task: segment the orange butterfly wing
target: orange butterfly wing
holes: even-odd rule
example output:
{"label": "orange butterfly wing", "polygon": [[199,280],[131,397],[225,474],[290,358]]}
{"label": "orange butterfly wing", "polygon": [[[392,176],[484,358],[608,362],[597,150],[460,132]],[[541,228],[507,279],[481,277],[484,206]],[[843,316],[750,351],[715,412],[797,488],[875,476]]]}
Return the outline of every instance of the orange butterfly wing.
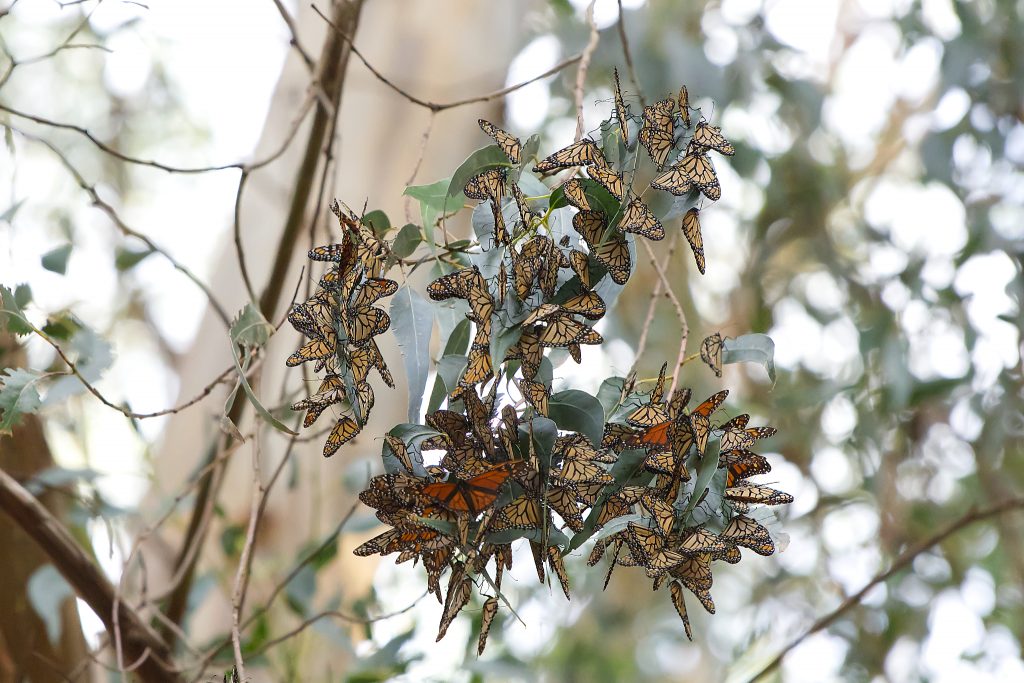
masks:
{"label": "orange butterfly wing", "polygon": [[652,426],[641,436],[640,443],[647,445],[653,445],[665,447],[669,446],[669,429],[671,425],[671,421],[667,421]]}

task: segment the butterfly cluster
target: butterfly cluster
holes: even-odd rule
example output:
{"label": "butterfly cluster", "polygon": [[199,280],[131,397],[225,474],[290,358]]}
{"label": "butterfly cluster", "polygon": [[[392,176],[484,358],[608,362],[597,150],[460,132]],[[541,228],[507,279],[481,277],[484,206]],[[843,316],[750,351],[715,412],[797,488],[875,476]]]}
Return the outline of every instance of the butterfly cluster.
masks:
{"label": "butterfly cluster", "polygon": [[287,318],[294,328],[309,339],[285,361],[290,368],[312,360],[315,372],[325,372],[317,392],[293,404],[292,410],[306,411],[302,426],[309,428],[328,407],[338,404],[345,410],[329,434],[323,450],[324,456],[331,456],[361,431],[374,404],[374,392],[368,381],[369,372],[375,368],[388,387],[394,387],[393,379],[374,338],[388,330],[391,322],[387,313],[373,304],[397,291],[397,283],[384,277],[387,267],[388,247],[350,211],[334,202],[331,207],[340,222],[342,242],[313,248],[308,255],[313,261],[325,261],[331,264],[320,280],[312,297],[292,307]]}
{"label": "butterfly cluster", "polygon": [[[690,105],[686,89],[631,116],[615,75],[615,120],[604,125],[601,144],[588,136],[546,157],[535,154],[536,147],[482,119],[479,127],[498,144],[449,191],[480,202],[472,217],[480,248],[446,254],[426,290],[431,300],[465,315],[445,345],[446,372],[439,365],[434,394],[421,424],[398,425],[385,436],[381,455],[385,473],[372,478],[360,498],[387,528],[354,550],[358,556],[390,556],[425,567],[427,589],[442,605],[438,640],[478,590],[484,609],[477,650],[482,654],[501,599],[502,580],[514,563],[513,544],[527,542],[539,581],[556,581],[567,598],[571,595],[564,557],[592,543],[591,565],[610,554],[609,579],[615,566],[641,566],[659,589],[667,584],[690,637],[682,590],[687,588],[711,611],[712,562],[738,562],[741,546],[766,556],[776,549],[771,535],[751,507],[789,503],[791,496],[748,479],[771,471],[767,459],[751,450],[758,440],[774,435],[772,427],[748,427],[749,416],[718,419],[728,392],[723,390],[688,410],[692,391],[677,386],[666,401],[666,367],[648,391],[637,391],[635,378],[613,378],[614,406],[590,397],[590,419],[584,427],[565,406],[574,399],[571,391],[552,393],[553,371],[566,356],[581,364],[585,346],[604,342],[595,327],[633,271],[634,239],[663,240],[665,225],[632,186],[637,162],[644,153],[656,167],[653,189],[714,200],[722,194],[708,153],[734,154],[733,146]],[[345,238],[342,244],[313,250],[311,257],[336,263],[315,297],[292,312],[311,341],[292,357],[329,368],[322,391],[295,407],[311,411],[347,398],[359,425],[366,374],[374,366],[392,384],[372,337],[387,329],[387,315],[371,305],[396,289],[383,275],[388,246],[351,215],[339,214]],[[686,213],[681,224],[702,274],[705,266],[697,207]],[[707,338],[699,354],[718,374],[722,366],[722,339]],[[557,182],[544,184],[543,177],[563,175]]]}

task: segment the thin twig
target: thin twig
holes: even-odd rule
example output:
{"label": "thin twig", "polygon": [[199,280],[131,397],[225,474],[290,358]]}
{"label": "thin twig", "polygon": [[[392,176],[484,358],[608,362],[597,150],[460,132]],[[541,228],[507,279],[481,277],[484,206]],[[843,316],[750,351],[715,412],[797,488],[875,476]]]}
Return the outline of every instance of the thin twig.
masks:
{"label": "thin twig", "polygon": [[941,531],[913,546],[897,558],[888,569],[878,574],[860,590],[843,601],[836,609],[819,619],[807,630],[788,644],[763,668],[750,679],[751,683],[765,676],[780,666],[784,657],[810,636],[828,627],[854,607],[858,605],[871,590],[911,564],[917,556],[937,545],[964,528],[973,524],[1005,513],[1024,509],[1024,498],[1012,498],[981,510],[973,509],[963,516],[953,522]]}
{"label": "thin twig", "polygon": [[[408,187],[414,183],[423,162],[428,144],[434,125],[436,117],[436,111],[430,110],[429,117],[424,132],[421,138],[417,160],[414,165],[411,173],[405,184]],[[412,197],[406,194],[404,204],[404,208],[407,222],[412,223],[415,221],[412,212]]]}
{"label": "thin twig", "polygon": [[[648,309],[642,326],[640,335],[635,354],[634,369],[638,361],[643,355],[648,339],[659,297],[665,284],[662,278],[659,277],[649,298]],[[678,233],[673,233],[669,240],[668,250],[665,259],[661,265],[662,271],[670,263],[673,257],[677,244]]]}
{"label": "thin twig", "polygon": [[214,310],[226,327],[230,327],[230,318],[209,287],[198,278],[194,273],[159,246],[150,238],[127,225],[113,207],[102,199],[93,185],[89,184],[74,165],[69,160],[62,151],[49,141],[15,128],[10,128],[25,138],[43,145],[51,151],[74,178],[79,186],[89,195],[93,204],[104,212],[124,235],[134,237],[142,241],[152,252],[160,254],[202,290]]}
{"label": "thin twig", "polygon": [[355,46],[350,36],[339,28],[324,15],[316,5],[312,5],[314,11],[337,33],[349,44],[352,52],[378,80],[411,103],[433,111],[438,112],[475,103],[486,102],[503,96],[520,89],[536,81],[550,76],[579,61],[583,55],[578,54],[570,57],[557,64],[546,71],[523,82],[482,95],[470,97],[446,103],[437,103],[428,101],[411,94],[397,85],[372,66]]}
{"label": "thin twig", "polygon": [[298,38],[298,32],[293,19],[284,6],[281,0],[273,0],[274,4],[278,10],[279,14],[289,30],[291,35],[290,43],[296,50],[309,70],[315,69],[315,62],[310,55],[301,45]]}
{"label": "thin twig", "polygon": [[646,102],[635,69],[624,24],[624,14],[622,0],[618,0],[618,10],[619,12],[617,24],[618,31],[622,45],[623,52],[630,78],[636,91],[641,106],[645,106]]}
{"label": "thin twig", "polygon": [[244,187],[249,175],[249,171],[243,170],[239,179],[234,206],[233,235],[235,247],[236,257],[245,287],[250,300],[255,304],[257,300],[254,288],[248,270],[241,237],[241,200]]}
{"label": "thin twig", "polygon": [[253,479],[253,490],[249,520],[244,543],[235,577],[232,598],[232,619],[231,636],[237,673],[240,679],[245,680],[245,671],[241,648],[241,637],[239,628],[240,612],[245,590],[248,584],[247,578],[256,535],[258,520],[258,514],[264,494],[259,463],[260,456],[259,435],[259,428],[254,432],[252,461]]}
{"label": "thin twig", "polygon": [[685,312],[680,301],[673,290],[664,267],[658,261],[651,246],[647,240],[639,240],[642,244],[663,285],[666,297],[671,301],[680,323],[681,333],[681,343],[675,368],[673,372],[672,388],[675,387],[679,371],[683,364],[689,332]]}
{"label": "thin twig", "polygon": [[583,51],[577,68],[574,92],[574,98],[577,116],[577,124],[575,136],[575,141],[580,141],[584,133],[584,123],[583,108],[585,80],[593,54],[597,47],[599,40],[599,35],[594,16],[594,7],[597,0],[591,0],[586,11],[586,22],[590,30],[588,41]]}

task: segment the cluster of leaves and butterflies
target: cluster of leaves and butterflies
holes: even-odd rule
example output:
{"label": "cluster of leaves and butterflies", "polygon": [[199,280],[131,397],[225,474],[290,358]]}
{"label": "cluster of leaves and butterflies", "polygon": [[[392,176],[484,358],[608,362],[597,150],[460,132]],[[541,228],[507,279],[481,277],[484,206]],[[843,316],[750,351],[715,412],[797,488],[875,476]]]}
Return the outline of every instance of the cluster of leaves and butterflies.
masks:
{"label": "cluster of leaves and butterflies", "polygon": [[[482,654],[501,596],[502,576],[513,564],[512,543],[528,542],[540,582],[553,573],[568,599],[571,588],[563,557],[592,541],[591,565],[610,554],[609,579],[615,566],[641,567],[657,589],[668,583],[672,600],[691,636],[682,588],[690,590],[711,613],[712,562],[739,562],[741,546],[769,556],[776,548],[768,528],[750,514],[751,506],[791,503],[792,496],[748,479],[771,471],[766,457],[751,451],[757,441],[774,435],[772,427],[749,427],[747,414],[723,421],[715,418],[729,392],[723,389],[689,410],[691,390],[667,386],[667,363],[656,379],[608,378],[596,396],[575,389],[553,392],[554,370],[569,357],[580,364],[584,347],[604,342],[594,325],[603,318],[633,271],[636,238],[662,240],[666,233],[662,222],[632,186],[642,149],[658,171],[650,186],[691,202],[681,221],[701,274],[705,268],[697,202],[722,194],[708,152],[734,153],[719,129],[692,115],[686,91],[643,108],[638,133],[615,76],[615,119],[602,124],[601,144],[588,136],[536,162],[530,174],[524,166],[537,158],[537,136],[525,142],[482,119],[479,126],[498,143],[475,152],[450,179],[406,191],[420,202],[425,226],[405,226],[390,243],[369,227],[374,222],[337,210],[344,241],[310,251],[310,258],[333,262],[312,299],[295,307],[289,320],[310,339],[287,362],[311,361],[327,373],[318,392],[293,406],[306,412],[306,427],[328,407],[339,403],[345,409],[323,452],[329,456],[361,428],[373,400],[365,376],[375,366],[390,386],[391,380],[373,338],[389,328],[390,317],[372,304],[398,290],[382,269],[410,254],[409,235],[414,231],[433,257],[413,262],[434,264],[435,277],[427,288],[445,342],[423,420],[418,420],[425,388],[410,376],[410,422],[396,426],[383,438],[383,474],[372,478],[360,497],[389,528],[354,550],[359,556],[398,554],[397,562],[423,563],[428,589],[443,605],[438,640],[477,589],[485,596],[478,649]],[[720,377],[722,363],[755,358],[758,350],[710,335],[698,354]],[[449,243],[443,222],[469,199],[480,201],[471,218],[477,241]],[[408,370],[415,367],[408,335],[415,324],[396,328]],[[442,245],[424,238],[436,228],[446,236]]]}

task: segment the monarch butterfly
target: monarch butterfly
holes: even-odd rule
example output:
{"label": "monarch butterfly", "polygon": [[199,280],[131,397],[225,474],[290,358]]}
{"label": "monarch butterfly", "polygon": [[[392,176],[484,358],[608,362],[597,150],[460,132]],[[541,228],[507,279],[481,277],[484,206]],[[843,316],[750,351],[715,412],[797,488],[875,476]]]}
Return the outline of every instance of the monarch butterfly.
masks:
{"label": "monarch butterfly", "polygon": [[553,486],[546,491],[546,498],[549,505],[563,520],[570,529],[577,533],[583,530],[584,522],[575,498],[571,490],[565,487]]}
{"label": "monarch butterfly", "polygon": [[470,288],[465,297],[471,308],[472,316],[476,322],[487,327],[489,337],[489,327],[492,315],[494,311],[494,300],[485,284],[480,283]]}
{"label": "monarch butterfly", "polygon": [[672,546],[678,551],[688,555],[692,555],[700,553],[715,553],[724,549],[725,545],[718,536],[702,526],[684,530],[684,533],[680,540]]}
{"label": "monarch butterfly", "polygon": [[621,201],[623,194],[623,179],[622,175],[609,168],[601,166],[592,166],[587,169],[588,175],[595,181],[607,190],[612,196]]}
{"label": "monarch butterfly", "polygon": [[674,129],[673,111],[676,103],[670,98],[666,98],[643,108],[643,114],[644,122],[655,128],[672,132]]}
{"label": "monarch butterfly", "polygon": [[493,375],[493,366],[490,354],[489,344],[483,344],[473,343],[468,356],[468,363],[459,381],[461,386],[472,386],[488,381]]}
{"label": "monarch butterfly", "polygon": [[581,180],[577,178],[571,178],[561,185],[563,193],[568,203],[580,210],[590,210],[591,208]]}
{"label": "monarch butterfly", "polygon": [[585,138],[547,156],[533,168],[533,172],[546,173],[557,169],[595,164],[602,166],[607,166],[607,161],[594,140]]}
{"label": "monarch butterfly", "polygon": [[724,489],[723,497],[727,500],[768,505],[779,505],[792,503],[794,499],[792,495],[769,487],[751,484],[742,484]]}
{"label": "monarch butterfly", "polygon": [[567,483],[610,483],[615,480],[598,464],[588,461],[568,459],[563,461],[561,468],[551,475],[560,481]]}
{"label": "monarch butterfly", "polygon": [[697,123],[694,133],[691,140],[691,144],[706,149],[712,149],[726,156],[731,156],[735,154],[735,149],[731,143],[721,134],[721,129],[701,121]]}
{"label": "monarch butterfly", "polygon": [[634,522],[630,522],[627,528],[626,541],[634,558],[640,564],[646,567],[648,576],[653,578],[684,562],[687,558],[681,554],[670,549],[664,548],[664,542],[657,532]]}
{"label": "monarch butterfly", "polygon": [[719,460],[719,467],[727,470],[726,487],[736,486],[740,481],[755,476],[769,473],[772,468],[765,457],[745,450],[722,450]]}
{"label": "monarch butterfly", "polygon": [[537,375],[543,355],[543,351],[536,333],[532,329],[523,332],[518,343],[506,356],[506,360],[520,360],[524,379],[531,379]]}
{"label": "monarch butterfly", "polygon": [[441,301],[453,297],[463,297],[477,282],[477,275],[482,279],[477,267],[473,266],[452,272],[437,278],[430,283],[427,288],[428,295],[432,300]]}
{"label": "monarch butterfly", "polygon": [[358,289],[354,300],[351,305],[354,308],[359,308],[370,305],[382,298],[393,295],[398,290],[398,285],[396,281],[382,278],[367,278]]}
{"label": "monarch butterfly", "polygon": [[708,417],[716,410],[717,410],[728,396],[729,390],[723,390],[714,394],[699,405],[692,411],[691,415],[696,414]]}
{"label": "monarch butterfly", "polygon": [[561,347],[578,340],[588,328],[580,322],[568,317],[561,317],[548,322],[546,326],[540,334],[539,341],[541,346],[552,347]]}
{"label": "monarch butterfly", "polygon": [[716,332],[703,340],[700,349],[700,356],[703,362],[710,367],[717,377],[722,377],[722,359],[723,341],[720,333]]}
{"label": "monarch butterfly", "polygon": [[480,632],[478,638],[478,656],[482,656],[486,646],[491,625],[497,613],[498,607],[498,598],[493,596],[487,598],[483,605],[482,610]]}
{"label": "monarch butterfly", "polygon": [[613,282],[623,286],[628,280],[631,272],[631,258],[629,248],[625,239],[620,236],[616,236],[596,248],[592,253],[597,260],[605,266]]}
{"label": "monarch butterfly", "polygon": [[746,428],[750,416],[743,414],[718,427],[723,431],[721,451],[727,451],[746,448],[752,445],[757,440],[769,438],[778,432],[774,427],[762,427]]}
{"label": "monarch butterfly", "polygon": [[687,614],[684,598],[683,587],[677,582],[673,581],[670,585],[671,598],[674,606],[683,623],[685,632],[688,639],[692,642],[692,632],[690,623]]}
{"label": "monarch butterfly", "polygon": [[617,69],[613,69],[614,85],[614,92],[616,115],[618,121],[623,142],[628,145],[628,119],[626,106],[623,99]]}
{"label": "monarch butterfly", "polygon": [[449,590],[439,626],[437,641],[440,641],[446,634],[448,628],[458,614],[468,602],[470,597],[473,584],[472,578],[467,576],[460,579],[456,585],[449,584]]}
{"label": "monarch butterfly", "polygon": [[361,431],[361,426],[349,416],[342,416],[337,423],[327,438],[323,451],[324,457],[329,457],[336,453],[341,446],[356,436]]}
{"label": "monarch butterfly", "polygon": [[673,392],[668,404],[668,414],[673,419],[678,418],[684,414],[684,411],[690,400],[692,395],[691,389],[684,387],[677,387]]}
{"label": "monarch butterfly", "polygon": [[599,320],[605,315],[606,311],[605,301],[594,291],[589,291],[573,297],[565,301],[561,306],[562,309],[574,314],[579,314],[590,320]]}
{"label": "monarch butterfly", "polygon": [[530,380],[522,379],[518,385],[523,396],[536,410],[538,414],[547,417],[549,408],[549,390],[543,383]]}
{"label": "monarch butterfly", "polygon": [[505,196],[505,185],[507,178],[507,168],[491,168],[470,178],[466,184],[463,191],[466,197],[479,200],[485,200],[490,199],[500,204],[500,200]]}
{"label": "monarch butterfly", "polygon": [[717,200],[721,197],[721,190],[715,170],[709,157],[702,153],[688,152],[679,163],[679,168],[683,175],[693,182],[708,199]]}
{"label": "monarch butterfly", "polygon": [[617,495],[613,495],[606,500],[599,513],[596,523],[596,528],[600,528],[612,520],[632,513],[632,506],[624,501]]}
{"label": "monarch butterfly", "polygon": [[492,198],[489,202],[492,213],[494,226],[493,237],[495,244],[507,244],[508,237],[503,214],[501,209],[500,202]]}
{"label": "monarch butterfly", "polygon": [[511,183],[511,191],[518,208],[523,225],[525,229],[531,228],[536,221],[539,220],[539,216],[530,209],[524,194],[516,183]]}
{"label": "monarch butterfly", "polygon": [[522,146],[520,140],[516,137],[483,119],[478,119],[478,124],[483,131],[494,139],[513,165],[518,165],[521,161],[521,154]]}
{"label": "monarch butterfly", "polygon": [[663,536],[668,536],[672,531],[675,521],[675,511],[672,505],[660,499],[649,493],[642,495],[640,500],[641,504],[651,515],[661,532]]}
{"label": "monarch butterfly", "polygon": [[570,355],[576,364],[580,364],[582,360],[582,354],[581,347],[579,342],[570,342],[566,347]]}
{"label": "monarch butterfly", "polygon": [[642,127],[638,136],[641,143],[645,148],[653,162],[661,169],[664,165],[675,144],[674,136],[671,130],[660,129],[648,126],[645,120],[644,128]]}
{"label": "monarch butterfly", "polygon": [[327,261],[339,263],[351,257],[352,250],[350,243],[337,243],[316,247],[308,251],[307,256],[310,260],[319,261]]}
{"label": "monarch butterfly", "polygon": [[567,346],[574,357],[574,359],[578,364],[580,360],[578,347],[576,353],[573,353],[573,348],[582,345],[594,345],[603,343],[603,337],[595,329],[584,326],[584,330],[574,341],[569,343]]}
{"label": "monarch butterfly", "polygon": [[652,240],[657,241],[663,239],[665,235],[664,227],[645,203],[638,198],[634,198],[627,205],[624,210],[618,226],[625,232],[635,233]]}
{"label": "monarch butterfly", "polygon": [[650,394],[650,401],[653,403],[661,403],[663,398],[668,363],[665,362],[659,372],[659,376]]}
{"label": "monarch butterfly", "polygon": [[356,402],[357,414],[361,423],[365,424],[369,416],[375,401],[374,393],[370,384],[364,381],[356,384]]}
{"label": "monarch butterfly", "polygon": [[593,461],[608,463],[614,463],[616,458],[594,448],[583,434],[574,434],[567,437],[558,437],[556,441],[555,450],[562,458],[571,459]]}
{"label": "monarch butterfly", "polygon": [[367,307],[350,312],[349,316],[342,319],[348,333],[349,341],[354,345],[359,345],[372,337],[386,332],[390,327],[391,319],[383,310],[373,307]]}
{"label": "monarch butterfly", "polygon": [[677,459],[674,453],[670,450],[665,450],[652,453],[646,457],[643,463],[644,468],[650,471],[661,474],[673,474],[676,468]]}
{"label": "monarch butterfly", "polygon": [[545,297],[549,299],[554,297],[557,284],[558,271],[560,266],[559,249],[551,242],[551,251],[547,254],[540,267],[539,280],[539,286]]}
{"label": "monarch butterfly", "polygon": [[736,564],[742,559],[740,551],[736,546],[732,545],[727,547],[724,551],[716,555],[714,559],[721,559],[731,564]]}
{"label": "monarch butterfly", "polygon": [[721,538],[741,546],[746,547],[763,556],[769,556],[774,553],[775,549],[774,543],[768,530],[754,519],[740,515],[733,518],[721,534]]}
{"label": "monarch butterfly", "polygon": [[701,230],[699,219],[699,210],[696,208],[692,208],[687,211],[682,220],[682,228],[684,235],[689,243],[695,259],[696,264],[700,273],[705,275],[705,268],[706,264],[705,260]]}
{"label": "monarch butterfly", "polygon": [[564,561],[558,546],[554,545],[547,548],[548,560],[549,565],[556,575],[558,579],[566,599],[570,600],[570,590],[569,579],[565,568]]}
{"label": "monarch butterfly", "polygon": [[498,298],[499,302],[502,306],[504,305],[507,289],[508,279],[507,272],[504,260],[502,260],[499,265],[497,280]]}
{"label": "monarch butterfly", "polygon": [[589,263],[587,255],[579,250],[573,249],[569,255],[570,266],[579,279],[584,288],[589,289],[591,286],[591,281],[589,269]]}
{"label": "monarch butterfly", "polygon": [[404,469],[408,472],[413,472],[413,464],[407,447],[404,441],[400,438],[394,435],[389,434],[384,437],[386,444],[392,453],[399,461]]}
{"label": "monarch butterfly", "polygon": [[605,214],[599,211],[582,210],[573,216],[572,224],[575,230],[579,233],[592,249],[601,242],[607,224]]}
{"label": "monarch butterfly", "polygon": [[495,523],[491,525],[490,530],[495,531],[510,529],[536,529],[541,527],[541,507],[537,499],[529,495],[523,495],[514,499],[507,505],[498,510]]}
{"label": "monarch butterfly", "polygon": [[423,494],[440,502],[442,506],[456,513],[465,513],[474,517],[494,503],[500,492],[501,487],[513,472],[513,464],[507,462],[495,466],[479,475],[464,480],[456,478],[452,481],[438,482],[425,485],[422,489]]}
{"label": "monarch butterfly", "polygon": [[670,575],[677,579],[694,594],[705,593],[711,589],[713,578],[710,566],[712,557],[711,553],[698,553],[688,557],[684,562],[669,570]]}
{"label": "monarch butterfly", "polygon": [[636,447],[639,443],[640,435],[631,427],[626,425],[613,423],[607,423],[605,426],[601,446],[603,448],[608,448],[617,451],[627,447],[631,448]]}
{"label": "monarch butterfly", "polygon": [[691,120],[689,111],[688,96],[688,92],[686,87],[684,84],[680,89],[678,99],[679,110],[684,127],[689,128],[691,127]]}
{"label": "monarch butterfly", "polygon": [[[626,419],[627,424],[634,427],[649,428],[669,423],[668,416],[663,406],[658,403],[649,403],[642,405],[627,416]],[[641,442],[644,442],[648,434],[646,434],[641,438]]]}
{"label": "monarch butterfly", "polygon": [[469,423],[465,416],[450,410],[441,409],[429,414],[425,416],[425,421],[427,425],[449,437],[455,445],[460,445],[464,442],[466,433],[469,431]]}
{"label": "monarch butterfly", "polygon": [[566,314],[561,305],[550,303],[542,303],[527,316],[520,325],[529,329],[538,322],[545,321]]}
{"label": "monarch butterfly", "polygon": [[326,339],[312,339],[299,348],[296,352],[290,355],[286,361],[287,367],[293,367],[305,362],[312,360],[319,360],[334,354],[336,343],[336,339],[332,338]]}
{"label": "monarch butterfly", "polygon": [[361,382],[366,379],[371,368],[376,368],[384,381],[389,387],[394,388],[394,381],[375,342],[371,338],[361,347],[351,352],[348,359],[348,363],[356,382]]}
{"label": "monarch butterfly", "polygon": [[694,184],[691,178],[681,170],[680,161],[653,179],[651,183],[651,187],[669,192],[674,195],[679,196],[685,195],[694,189]]}

